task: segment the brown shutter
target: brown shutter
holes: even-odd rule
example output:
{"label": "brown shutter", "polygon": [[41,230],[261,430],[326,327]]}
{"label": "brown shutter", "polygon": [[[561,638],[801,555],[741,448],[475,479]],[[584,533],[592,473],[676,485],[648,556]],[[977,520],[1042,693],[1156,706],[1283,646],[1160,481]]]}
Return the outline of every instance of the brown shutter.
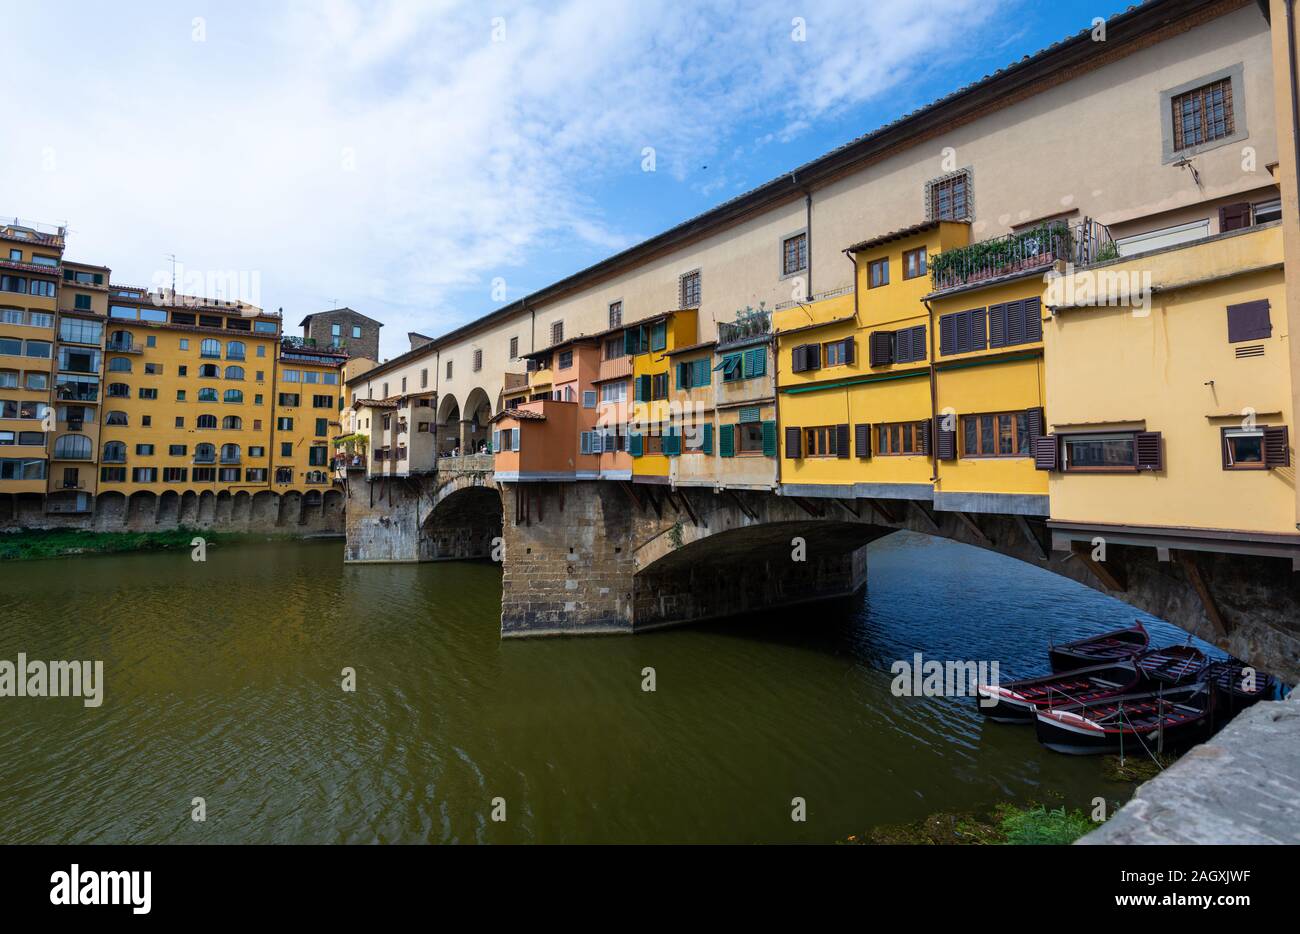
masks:
{"label": "brown shutter", "polygon": [[1004,303],[989,305],[988,312],[989,338],[989,347],[998,348],[1007,345],[1008,341],[1009,321],[1009,307],[1015,307]]}
{"label": "brown shutter", "polygon": [[921,440],[922,448],[921,453],[928,456],[931,452],[931,422],[928,420],[919,423],[921,428]]}
{"label": "brown shutter", "polygon": [[855,338],[851,336],[844,340],[844,351],[845,361],[848,365],[854,363],[855,353]]}
{"label": "brown shutter", "polygon": [[1264,448],[1265,464],[1270,467],[1283,467],[1290,466],[1289,439],[1289,430],[1287,426],[1264,427]]}
{"label": "brown shutter", "polygon": [[1265,299],[1227,306],[1228,342],[1233,343],[1250,340],[1260,340],[1270,338],[1272,332],[1269,301]]}
{"label": "brown shutter", "polygon": [[813,344],[805,345],[805,369],[820,369],[821,365],[821,344]]}
{"label": "brown shutter", "polygon": [[871,455],[871,427],[870,423],[859,423],[854,426],[855,440],[855,453],[858,458],[869,458]]}
{"label": "brown shutter", "polygon": [[893,333],[886,331],[876,331],[869,334],[869,363],[872,367],[887,365],[893,361]]}
{"label": "brown shutter", "polygon": [[1035,468],[1039,470],[1054,471],[1059,469],[1058,462],[1058,442],[1055,434],[1045,434],[1033,440],[1033,450],[1035,462]]}
{"label": "brown shutter", "polygon": [[837,439],[836,444],[837,458],[845,459],[850,457],[850,437],[848,424],[840,424],[835,426]]}
{"label": "brown shutter", "polygon": [[804,370],[803,359],[803,346],[799,345],[792,348],[791,355],[791,368],[792,372],[801,372]]}
{"label": "brown shutter", "polygon": [[1146,470],[1159,471],[1164,469],[1162,437],[1160,432],[1138,432],[1135,437],[1136,466],[1138,470]]}
{"label": "brown shutter", "polygon": [[1035,297],[1023,300],[1026,330],[1025,335],[1026,342],[1032,342],[1042,340],[1042,311],[1040,298]]}
{"label": "brown shutter", "polygon": [[[936,444],[937,456],[939,460],[953,461],[957,459],[956,448],[956,430],[942,428],[945,416],[938,416],[936,426]],[[955,425],[958,417],[953,416]]]}
{"label": "brown shutter", "polygon": [[1251,206],[1247,203],[1235,203],[1219,207],[1219,217],[1220,233],[1249,227],[1251,223]]}
{"label": "brown shutter", "polygon": [[802,435],[800,427],[786,427],[785,432],[785,445],[786,457],[789,459],[799,459],[802,457],[801,446]]}
{"label": "brown shutter", "polygon": [[1027,426],[1029,438],[1032,444],[1035,440],[1043,435],[1045,426],[1044,421],[1044,410],[1040,407],[1035,407],[1026,410]]}

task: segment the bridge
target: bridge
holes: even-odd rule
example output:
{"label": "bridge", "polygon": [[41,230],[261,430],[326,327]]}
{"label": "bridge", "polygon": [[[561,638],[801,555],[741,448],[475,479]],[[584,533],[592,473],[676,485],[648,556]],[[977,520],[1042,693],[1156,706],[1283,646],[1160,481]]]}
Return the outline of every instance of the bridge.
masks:
{"label": "bridge", "polygon": [[354,563],[500,559],[503,569],[501,631],[502,637],[628,633],[827,599],[854,593],[866,584],[867,543],[896,531],[909,530],[998,552],[1087,585],[1170,622],[1288,681],[1300,680],[1297,651],[1300,591],[1289,561],[1211,552],[1162,552],[1139,544],[1107,543],[1104,560],[1094,560],[1093,546],[1055,539],[1044,518],[1009,514],[973,514],[936,509],[923,499],[811,498],[762,491],[690,489],[607,481],[505,484],[494,481],[492,455],[441,458],[435,471],[418,477],[367,477],[359,470],[348,472],[347,560]]}

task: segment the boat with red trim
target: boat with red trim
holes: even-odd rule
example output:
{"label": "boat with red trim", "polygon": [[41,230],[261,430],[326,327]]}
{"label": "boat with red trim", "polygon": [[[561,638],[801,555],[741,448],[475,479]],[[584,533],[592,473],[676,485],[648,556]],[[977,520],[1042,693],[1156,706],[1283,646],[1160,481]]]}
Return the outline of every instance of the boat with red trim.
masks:
{"label": "boat with red trim", "polygon": [[1112,662],[1121,661],[1147,649],[1149,645],[1149,634],[1140,621],[1135,621],[1134,626],[1062,644],[1049,646],[1049,660],[1053,672],[1060,672]]}
{"label": "boat with red trim", "polygon": [[1154,688],[1158,686],[1175,686],[1192,683],[1202,678],[1209,664],[1209,660],[1201,651],[1190,645],[1174,645],[1145,652],[1135,659],[1139,671],[1145,681]]}
{"label": "boat with red trim", "polygon": [[1258,672],[1237,658],[1210,663],[1205,672],[1204,678],[1212,687],[1216,695],[1216,702],[1225,720],[1261,699],[1272,695],[1275,683],[1271,676]]}
{"label": "boat with red trim", "polygon": [[1143,679],[1134,661],[1129,660],[997,684],[981,684],[977,686],[977,703],[981,713],[992,721],[1030,724],[1038,710],[1073,702],[1087,702],[1138,690]]}
{"label": "boat with red trim", "polygon": [[1139,755],[1143,748],[1152,753],[1188,746],[1206,738],[1212,733],[1215,696],[1210,684],[1203,682],[1149,692],[1114,696],[1091,703],[1071,703],[1037,711],[1035,719],[1037,738],[1047,748],[1066,754],[1094,754],[1118,752]]}

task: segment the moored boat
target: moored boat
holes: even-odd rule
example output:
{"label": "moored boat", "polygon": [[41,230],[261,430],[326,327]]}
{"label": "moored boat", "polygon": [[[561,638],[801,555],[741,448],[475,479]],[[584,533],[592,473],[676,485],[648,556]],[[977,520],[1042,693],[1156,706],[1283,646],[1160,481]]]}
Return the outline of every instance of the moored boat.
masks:
{"label": "moored boat", "polygon": [[1000,722],[1031,723],[1037,710],[1074,702],[1089,702],[1136,690],[1142,678],[1134,662],[1129,660],[993,685],[980,684],[977,688],[977,703],[981,712],[989,719]]}
{"label": "moored boat", "polygon": [[1153,753],[1187,746],[1208,737],[1213,727],[1214,694],[1210,685],[1203,682],[1151,692],[1119,695],[1090,703],[1071,703],[1037,711],[1035,720],[1037,739],[1047,748],[1067,754],[1093,754],[1117,752],[1140,754],[1144,749]]}
{"label": "moored boat", "polygon": [[1211,686],[1216,696],[1217,709],[1224,721],[1259,700],[1270,695],[1273,691],[1274,681],[1271,676],[1258,672],[1238,659],[1230,659],[1211,663],[1205,670],[1205,679]]}
{"label": "moored boat", "polygon": [[1143,653],[1134,660],[1144,680],[1152,686],[1174,686],[1192,683],[1200,679],[1209,665],[1209,660],[1201,651],[1189,645],[1174,645]]}
{"label": "moored boat", "polygon": [[1049,662],[1054,673],[1127,659],[1147,648],[1149,644],[1149,635],[1140,621],[1136,621],[1134,626],[1062,644],[1049,646]]}

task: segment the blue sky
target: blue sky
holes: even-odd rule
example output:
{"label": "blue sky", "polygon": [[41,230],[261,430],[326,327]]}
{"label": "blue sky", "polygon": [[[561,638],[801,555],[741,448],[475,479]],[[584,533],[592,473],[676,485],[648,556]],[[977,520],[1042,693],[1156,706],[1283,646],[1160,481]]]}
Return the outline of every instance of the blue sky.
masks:
{"label": "blue sky", "polygon": [[[0,0],[0,53],[23,93],[10,95],[0,163],[0,215],[70,226],[68,258],[110,265],[118,282],[147,286],[170,279],[170,252],[194,282],[241,273],[259,305],[285,311],[287,331],[309,312],[344,303],[385,322],[383,356],[402,352],[408,329],[436,335],[500,306],[498,279],[510,301],[680,222],[1124,8],[1121,4],[1011,0],[763,0],[658,4],[573,0],[545,3],[357,2],[176,4],[25,3]],[[646,147],[654,149],[654,171],[644,171]]]}

